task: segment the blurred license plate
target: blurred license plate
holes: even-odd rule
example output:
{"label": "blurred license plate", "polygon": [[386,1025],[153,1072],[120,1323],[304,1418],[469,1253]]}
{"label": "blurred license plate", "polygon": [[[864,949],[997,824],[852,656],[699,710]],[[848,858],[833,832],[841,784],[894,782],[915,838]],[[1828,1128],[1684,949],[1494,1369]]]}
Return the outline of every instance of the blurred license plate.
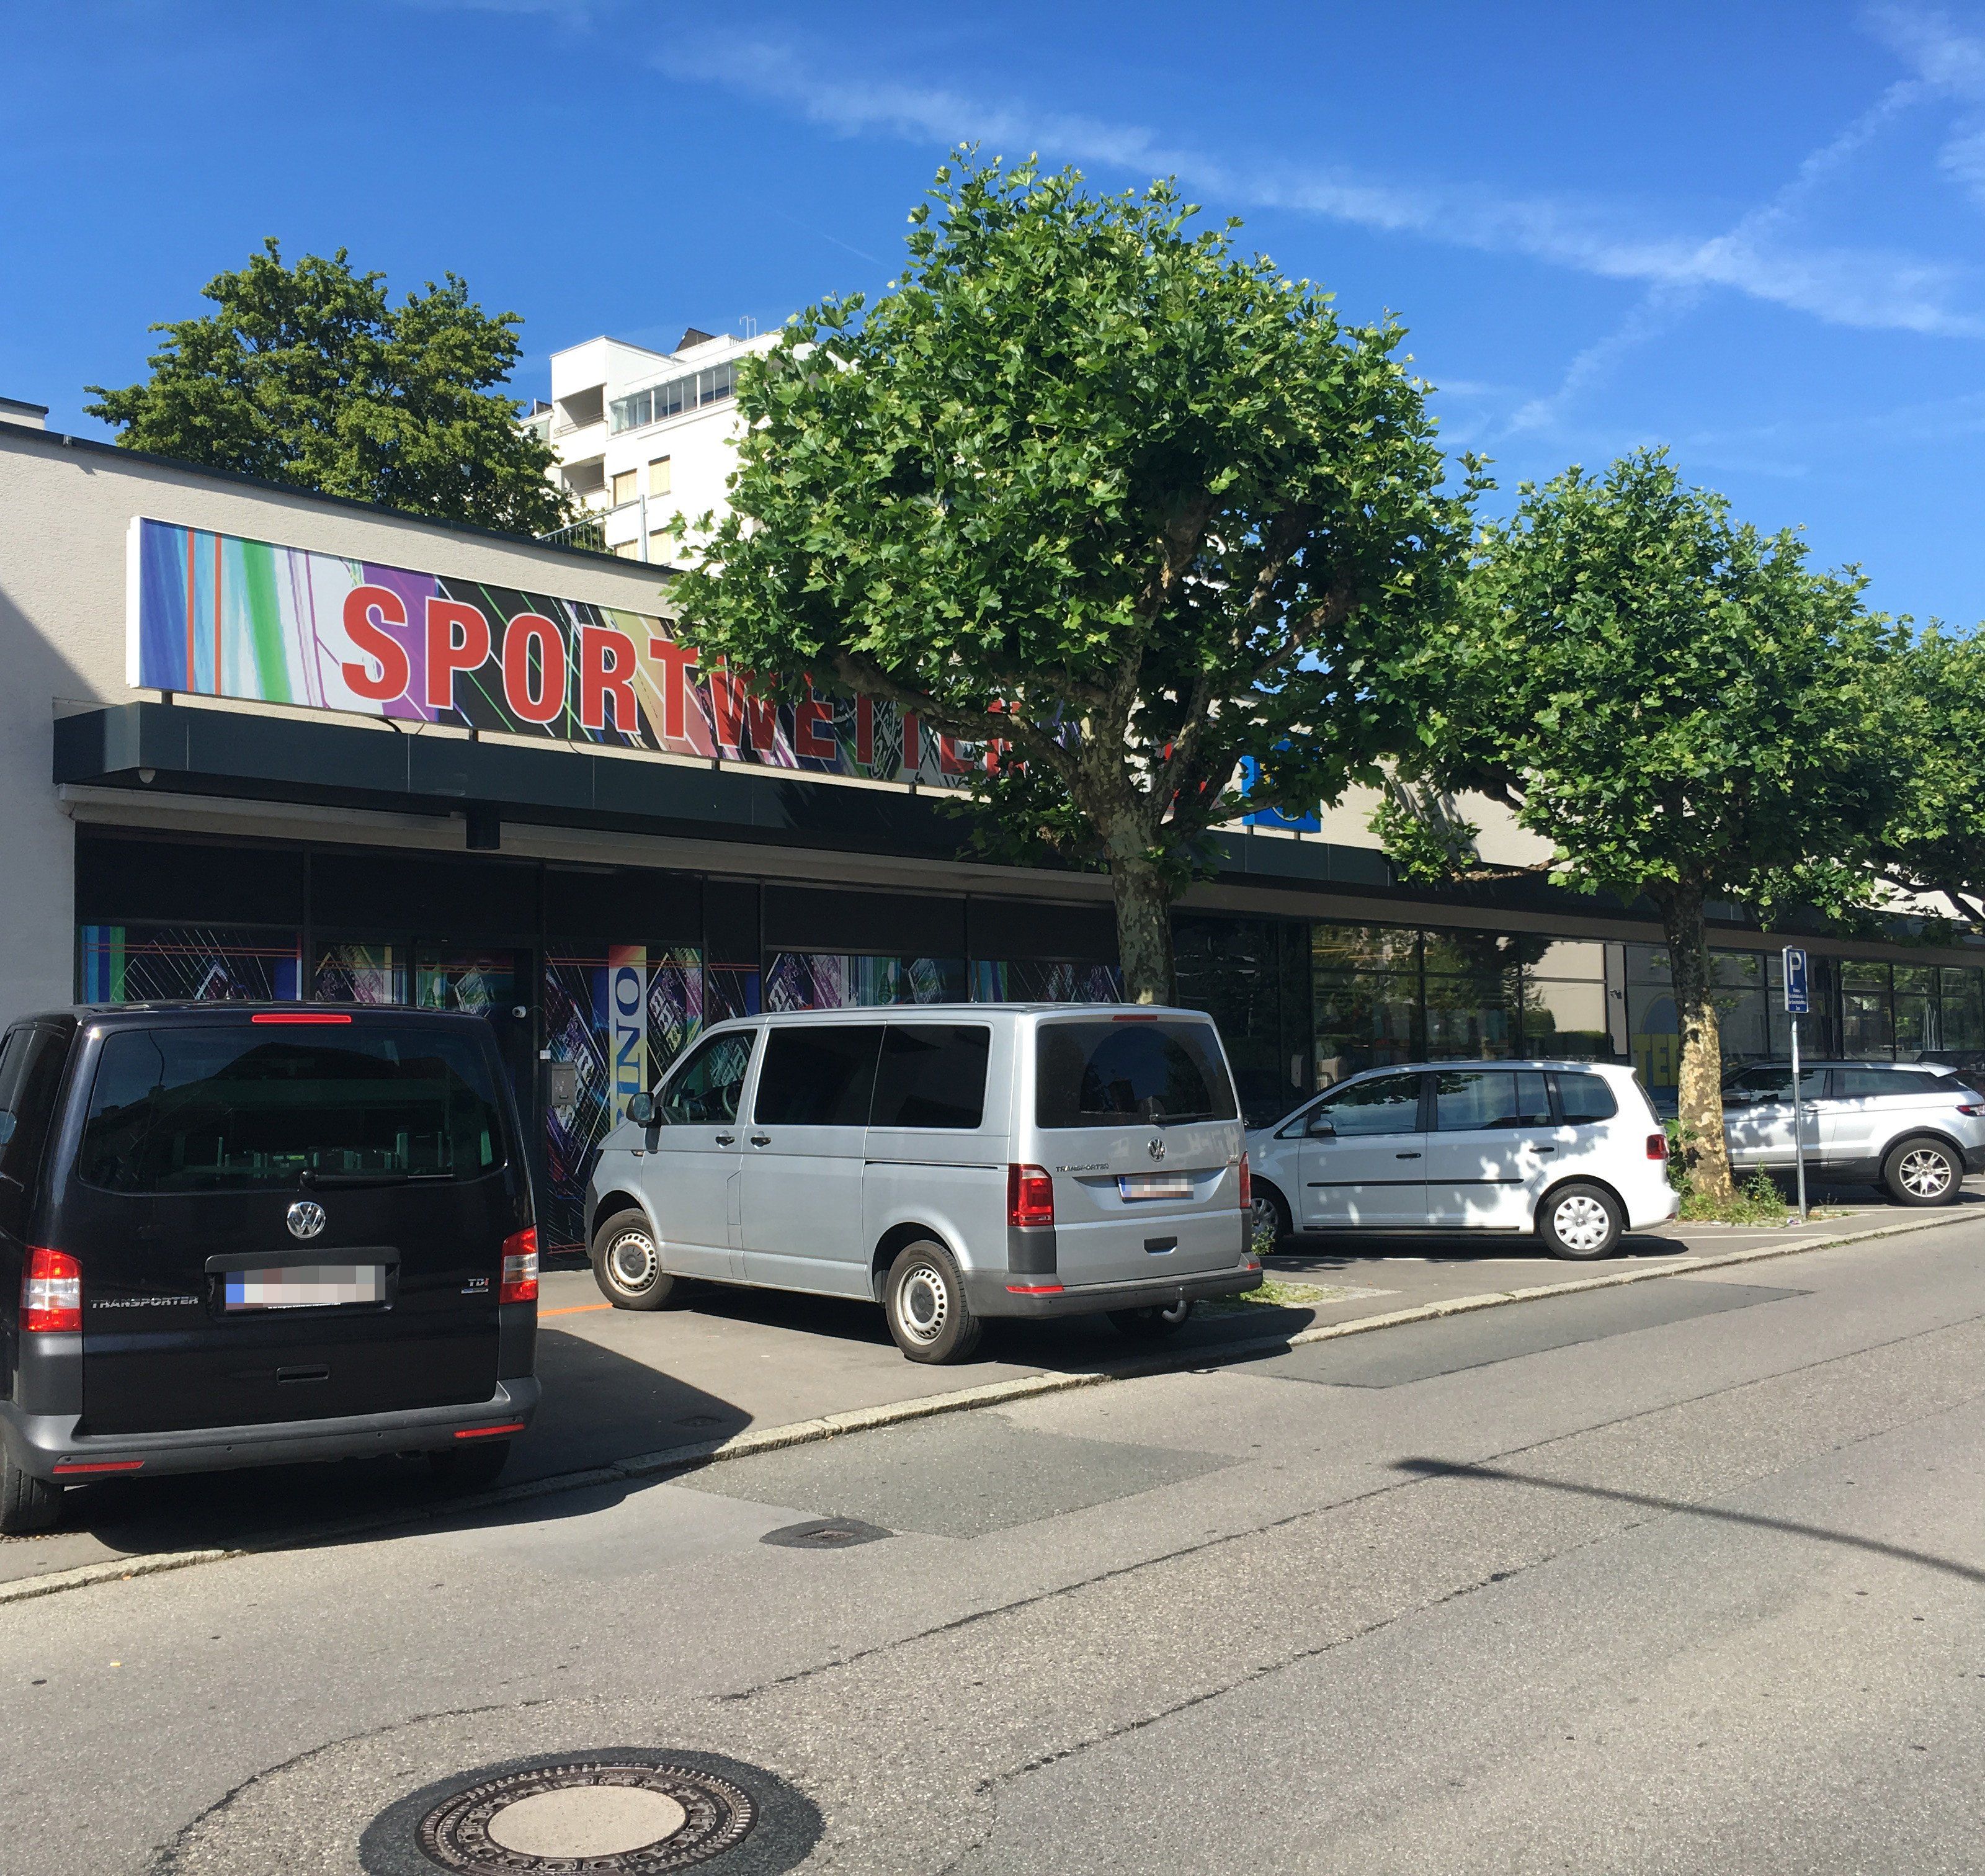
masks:
{"label": "blurred license plate", "polygon": [[224,1309],[229,1312],[334,1306],[341,1305],[385,1302],[386,1268],[376,1265],[327,1265],[298,1266],[228,1273],[224,1276]]}
{"label": "blurred license plate", "polygon": [[1191,1197],[1193,1187],[1190,1175],[1184,1172],[1120,1175],[1118,1181],[1120,1196],[1126,1199],[1147,1199]]}

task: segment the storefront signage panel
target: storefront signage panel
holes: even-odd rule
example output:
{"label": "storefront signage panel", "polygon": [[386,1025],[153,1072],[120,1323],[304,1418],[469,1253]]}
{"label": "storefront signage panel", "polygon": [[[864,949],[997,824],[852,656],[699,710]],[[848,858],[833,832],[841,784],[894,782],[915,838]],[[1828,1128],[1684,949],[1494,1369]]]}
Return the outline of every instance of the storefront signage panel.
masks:
{"label": "storefront signage panel", "polygon": [[867,698],[821,698],[795,704],[766,702],[720,664],[707,668],[662,617],[139,518],[131,523],[127,566],[127,681],[136,688],[342,711],[566,741],[751,761],[783,768],[956,786],[983,754],[973,745],[922,732],[914,715]]}

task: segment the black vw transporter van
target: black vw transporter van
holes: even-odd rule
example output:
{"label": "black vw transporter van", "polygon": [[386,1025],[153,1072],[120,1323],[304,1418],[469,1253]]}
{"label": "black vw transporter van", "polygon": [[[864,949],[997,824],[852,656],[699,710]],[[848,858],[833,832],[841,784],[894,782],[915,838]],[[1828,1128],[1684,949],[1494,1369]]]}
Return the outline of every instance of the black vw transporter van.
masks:
{"label": "black vw transporter van", "polygon": [[491,1482],[532,1414],[538,1259],[529,1182],[514,1111],[488,1025],[475,1016],[385,1008],[163,1004],[83,1008],[18,1021],[0,1046],[0,1533],[45,1528],[68,1481],[403,1452],[426,1453],[438,1477],[458,1487]]}

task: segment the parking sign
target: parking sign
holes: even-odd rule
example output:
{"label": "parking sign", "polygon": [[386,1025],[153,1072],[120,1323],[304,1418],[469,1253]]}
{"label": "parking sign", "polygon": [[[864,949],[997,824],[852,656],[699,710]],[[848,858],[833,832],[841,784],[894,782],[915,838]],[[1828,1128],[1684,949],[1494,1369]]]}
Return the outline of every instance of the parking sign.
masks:
{"label": "parking sign", "polygon": [[1796,1015],[1809,1012],[1808,967],[1807,953],[1802,948],[1786,947],[1783,953],[1783,970],[1785,1004],[1787,1013]]}

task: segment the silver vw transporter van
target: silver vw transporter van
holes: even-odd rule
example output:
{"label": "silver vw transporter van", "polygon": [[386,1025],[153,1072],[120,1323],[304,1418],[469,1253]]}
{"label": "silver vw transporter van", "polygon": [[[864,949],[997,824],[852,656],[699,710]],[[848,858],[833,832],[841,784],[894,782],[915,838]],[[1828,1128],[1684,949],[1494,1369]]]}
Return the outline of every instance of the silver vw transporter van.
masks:
{"label": "silver vw transporter van", "polygon": [[881,1303],[893,1338],[909,1360],[936,1363],[969,1355],[986,1318],[1104,1312],[1127,1335],[1157,1338],[1183,1325],[1197,1299],[1257,1288],[1262,1273],[1251,1246],[1251,1191],[1234,1085],[1215,1025],[1203,1014],[1150,1007],[973,1004],[782,1014],[715,1025],[680,1059],[654,1094],[636,1096],[601,1151],[586,1198],[592,1262],[602,1291],[618,1307],[656,1310],[684,1276],[868,1299]]}

